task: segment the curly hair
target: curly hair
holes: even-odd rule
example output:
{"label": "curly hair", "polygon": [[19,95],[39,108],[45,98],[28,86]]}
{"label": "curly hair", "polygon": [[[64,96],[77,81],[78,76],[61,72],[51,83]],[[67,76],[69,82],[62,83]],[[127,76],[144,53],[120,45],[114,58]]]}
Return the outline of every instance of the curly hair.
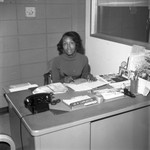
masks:
{"label": "curly hair", "polygon": [[75,42],[76,46],[76,51],[79,53],[84,54],[85,53],[82,43],[82,41],[79,34],[77,32],[73,31],[69,31],[69,32],[64,33],[61,39],[57,45],[57,49],[59,53],[60,56],[63,52],[63,41],[64,37],[69,37]]}

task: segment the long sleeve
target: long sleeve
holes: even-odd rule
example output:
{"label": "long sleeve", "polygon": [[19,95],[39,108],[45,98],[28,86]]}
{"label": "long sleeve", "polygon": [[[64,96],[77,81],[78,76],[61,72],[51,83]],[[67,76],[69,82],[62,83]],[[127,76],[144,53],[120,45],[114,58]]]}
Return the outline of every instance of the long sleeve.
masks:
{"label": "long sleeve", "polygon": [[81,76],[81,78],[83,78],[87,79],[87,77],[90,73],[90,65],[88,63],[87,61],[87,63],[83,69]]}
{"label": "long sleeve", "polygon": [[53,82],[60,82],[60,72],[58,66],[58,61],[55,59],[54,59],[52,67],[52,78]]}

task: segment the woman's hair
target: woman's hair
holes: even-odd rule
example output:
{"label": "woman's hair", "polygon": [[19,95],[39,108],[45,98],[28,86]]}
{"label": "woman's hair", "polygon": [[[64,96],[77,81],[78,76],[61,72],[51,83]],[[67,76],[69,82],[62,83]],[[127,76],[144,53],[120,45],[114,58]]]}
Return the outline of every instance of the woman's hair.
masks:
{"label": "woman's hair", "polygon": [[64,33],[64,34],[61,39],[57,45],[57,49],[59,53],[60,56],[63,52],[63,41],[64,37],[70,37],[75,43],[76,47],[76,51],[79,53],[84,54],[84,49],[82,43],[82,41],[79,34],[76,32],[75,31],[71,31]]}

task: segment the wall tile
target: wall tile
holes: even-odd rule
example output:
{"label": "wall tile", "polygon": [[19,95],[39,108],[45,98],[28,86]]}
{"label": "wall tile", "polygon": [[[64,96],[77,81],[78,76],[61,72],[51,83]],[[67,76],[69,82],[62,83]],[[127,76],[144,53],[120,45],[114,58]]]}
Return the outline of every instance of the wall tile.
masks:
{"label": "wall tile", "polygon": [[75,0],[79,3],[77,4],[85,4],[86,0]]}
{"label": "wall tile", "polygon": [[7,80],[7,82],[20,79],[20,67],[18,66],[14,66],[10,67],[1,67],[0,70],[0,82],[6,82]]}
{"label": "wall tile", "polygon": [[31,78],[39,76],[41,76],[45,73],[46,67],[46,63],[34,63],[36,64],[22,65],[21,66],[21,75],[23,79],[26,78]]}
{"label": "wall tile", "polygon": [[16,36],[12,36],[10,37],[0,37],[0,52],[4,52],[11,51],[12,52],[13,51],[17,51],[18,49],[18,38]]}
{"label": "wall tile", "polygon": [[71,30],[71,18],[69,19],[65,18],[63,19],[48,19],[47,22],[47,33],[60,32],[65,32]]}
{"label": "wall tile", "polygon": [[0,36],[13,35],[17,35],[17,22],[15,21],[0,21]]}
{"label": "wall tile", "polygon": [[16,3],[20,4],[33,3],[45,3],[45,0],[16,0]]}
{"label": "wall tile", "polygon": [[46,33],[46,28],[45,21],[43,20],[20,20],[22,21],[18,21],[19,34],[33,34]]}
{"label": "wall tile", "polygon": [[15,1],[17,0],[3,0],[5,1],[1,4],[7,4],[5,3],[10,4],[15,4]]}
{"label": "wall tile", "polygon": [[78,31],[84,31],[85,29],[85,22],[82,18],[78,18],[77,23],[77,27]]}
{"label": "wall tile", "polygon": [[[17,15],[19,20],[22,19],[28,20],[32,20],[44,18],[46,17],[46,13],[45,8],[46,6],[43,4],[18,4],[17,7]],[[34,18],[30,18],[26,17],[25,12],[25,7],[35,7],[36,9],[36,17]]]}
{"label": "wall tile", "polygon": [[14,4],[1,4],[0,2],[0,20],[12,20],[16,19],[16,5]]}
{"label": "wall tile", "polygon": [[84,20],[85,20],[85,4],[82,4],[78,5],[78,9],[77,7],[78,11],[78,16],[76,17],[81,18]]}
{"label": "wall tile", "polygon": [[46,4],[47,3],[51,4],[49,3],[53,4],[57,4],[55,3],[59,4],[72,3],[73,1],[77,1],[75,0],[46,0]]}
{"label": "wall tile", "polygon": [[19,65],[19,54],[16,50],[16,52],[10,52],[4,53],[0,53],[0,67],[12,66]]}
{"label": "wall tile", "polygon": [[32,49],[41,48],[45,48],[46,46],[46,35],[42,34],[38,34],[40,35],[32,35],[24,36],[20,36],[19,39],[20,50],[27,49]]}
{"label": "wall tile", "polygon": [[52,47],[48,48],[48,61],[59,55],[58,52],[56,45],[55,47]]}
{"label": "wall tile", "polygon": [[49,18],[70,18],[71,16],[71,5],[67,4],[69,5],[53,5],[47,4],[46,7],[47,5],[46,12],[46,17]]}
{"label": "wall tile", "polygon": [[64,33],[56,33],[52,34],[48,34],[47,40],[48,46],[49,47],[53,47],[57,45],[61,38],[63,34]]}
{"label": "wall tile", "polygon": [[43,74],[42,76],[36,77],[26,78],[22,79],[22,83],[31,82],[29,83],[34,83],[40,86],[43,86],[44,84],[44,79]]}
{"label": "wall tile", "polygon": [[46,61],[47,58],[46,49],[38,49],[34,50],[25,50],[20,52],[20,63],[23,64],[28,64],[42,62]]}

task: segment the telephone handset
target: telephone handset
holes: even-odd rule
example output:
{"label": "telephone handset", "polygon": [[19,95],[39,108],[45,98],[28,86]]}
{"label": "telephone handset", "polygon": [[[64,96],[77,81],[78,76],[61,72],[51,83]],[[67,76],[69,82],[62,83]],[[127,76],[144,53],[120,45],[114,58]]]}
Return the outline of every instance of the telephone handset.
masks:
{"label": "telephone handset", "polygon": [[29,109],[33,114],[46,111],[49,110],[49,103],[53,102],[52,101],[53,95],[53,93],[40,93],[32,95],[31,95],[27,97],[26,98],[24,101],[24,103],[25,107]]}

